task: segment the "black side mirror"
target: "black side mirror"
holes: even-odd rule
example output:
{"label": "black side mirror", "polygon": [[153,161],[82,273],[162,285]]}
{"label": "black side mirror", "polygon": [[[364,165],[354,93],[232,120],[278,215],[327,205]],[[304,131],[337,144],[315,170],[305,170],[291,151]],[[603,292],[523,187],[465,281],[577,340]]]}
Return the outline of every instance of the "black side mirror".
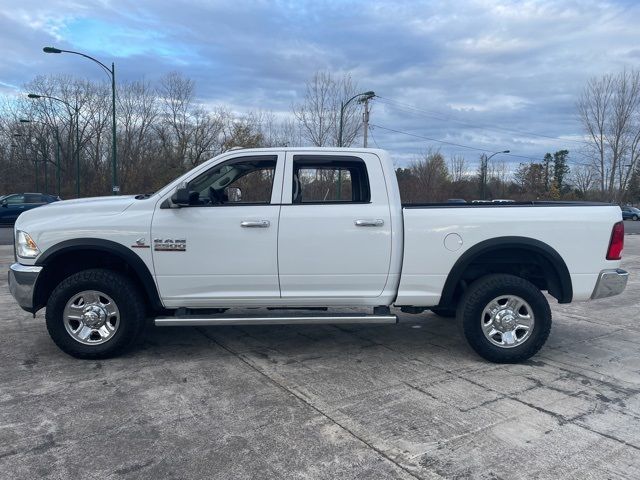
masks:
{"label": "black side mirror", "polygon": [[182,207],[190,205],[190,201],[189,197],[190,197],[188,188],[184,187],[179,187],[172,196],[171,200],[173,204]]}
{"label": "black side mirror", "polygon": [[2,200],[0,203],[0,206],[6,208],[7,206],[7,202],[6,200]]}

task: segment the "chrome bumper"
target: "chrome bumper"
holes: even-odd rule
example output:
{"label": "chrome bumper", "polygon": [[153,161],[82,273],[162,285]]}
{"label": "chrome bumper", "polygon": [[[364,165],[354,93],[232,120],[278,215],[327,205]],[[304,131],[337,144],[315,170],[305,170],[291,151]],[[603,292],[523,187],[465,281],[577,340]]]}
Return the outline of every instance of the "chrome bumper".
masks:
{"label": "chrome bumper", "polygon": [[20,307],[33,314],[34,304],[33,298],[35,285],[38,277],[42,269],[40,266],[30,266],[22,265],[18,263],[14,263],[10,267],[8,274],[9,289],[12,295],[20,306]]}
{"label": "chrome bumper", "polygon": [[597,282],[590,299],[596,299],[614,296],[619,294],[625,289],[629,274],[625,270],[619,269],[613,269],[609,270],[605,270],[601,271]]}

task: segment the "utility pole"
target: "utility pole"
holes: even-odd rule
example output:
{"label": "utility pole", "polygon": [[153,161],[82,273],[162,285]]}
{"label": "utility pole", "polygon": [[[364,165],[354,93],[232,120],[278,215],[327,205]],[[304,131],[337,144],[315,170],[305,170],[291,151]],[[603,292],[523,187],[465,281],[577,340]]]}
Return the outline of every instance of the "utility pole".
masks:
{"label": "utility pole", "polygon": [[339,121],[338,147],[343,147],[344,113],[345,109],[351,101],[359,97],[363,97],[359,99],[362,103],[365,99],[369,99],[375,97],[375,92],[371,91],[360,93],[355,95],[350,98],[345,102],[341,102]]}
{"label": "utility pole", "polygon": [[488,163],[487,156],[484,152],[480,157],[481,167],[481,199],[484,200],[486,199],[486,189],[487,171]]}
{"label": "utility pole", "polygon": [[366,149],[368,145],[368,140],[369,118],[369,101],[371,97],[364,97],[364,101],[363,124],[364,128],[363,137],[363,145]]}

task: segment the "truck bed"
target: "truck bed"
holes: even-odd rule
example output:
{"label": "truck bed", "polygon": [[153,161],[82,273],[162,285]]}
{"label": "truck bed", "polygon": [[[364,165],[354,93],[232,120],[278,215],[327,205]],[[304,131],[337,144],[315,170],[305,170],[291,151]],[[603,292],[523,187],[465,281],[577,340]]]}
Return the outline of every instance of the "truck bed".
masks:
{"label": "truck bed", "polygon": [[539,243],[563,260],[571,275],[572,297],[566,301],[590,299],[600,271],[607,268],[617,268],[618,262],[607,261],[606,256],[613,225],[621,220],[621,210],[617,205],[595,202],[567,202],[534,201],[528,202],[485,204],[428,203],[414,204],[403,204],[404,243],[401,280],[396,305],[438,305],[448,276],[458,261],[471,249],[477,249],[489,243]]}

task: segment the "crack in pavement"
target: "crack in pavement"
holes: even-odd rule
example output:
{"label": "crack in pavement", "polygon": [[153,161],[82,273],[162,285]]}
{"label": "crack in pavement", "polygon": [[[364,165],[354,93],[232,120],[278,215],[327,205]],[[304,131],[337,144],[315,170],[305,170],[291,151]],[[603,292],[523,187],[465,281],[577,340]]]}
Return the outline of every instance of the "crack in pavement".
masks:
{"label": "crack in pavement", "polygon": [[[595,430],[580,421],[588,412],[569,419],[558,413],[534,405],[517,398],[511,394],[506,394],[497,390],[474,381],[472,379],[462,376],[459,372],[441,367],[437,367],[445,372],[461,380],[466,381],[481,388],[498,394],[505,398],[515,401],[541,412],[549,415],[557,421],[559,425],[571,424],[595,434],[629,447],[636,450],[640,450],[639,446],[628,442],[613,435]],[[639,392],[639,390],[625,388],[606,381],[591,378],[581,373],[577,373],[568,369],[547,362],[546,364],[563,372],[565,374],[560,378],[573,378],[580,376],[601,384],[606,386],[628,397]],[[383,344],[379,344],[385,348],[408,359],[412,359],[431,367],[433,366],[421,360],[406,356],[403,352]],[[368,340],[366,336],[362,336],[352,331],[342,328],[336,327],[341,331],[351,335],[362,340]],[[599,373],[585,368],[589,373]],[[408,385],[416,390],[421,391],[421,389]],[[523,391],[538,387],[535,385]],[[545,384],[545,388],[555,389]],[[562,392],[562,389],[556,389]],[[563,393],[568,394],[565,390]]]}
{"label": "crack in pavement", "polygon": [[373,451],[408,475],[417,480],[426,480],[418,475],[399,463],[380,449],[376,447],[322,410],[301,395],[270,376],[265,372],[228,346],[221,343],[216,338],[209,335],[199,327],[195,329],[202,335],[215,344],[229,353],[248,366],[253,370],[263,376],[280,389],[291,395],[346,432],[352,437]]}

